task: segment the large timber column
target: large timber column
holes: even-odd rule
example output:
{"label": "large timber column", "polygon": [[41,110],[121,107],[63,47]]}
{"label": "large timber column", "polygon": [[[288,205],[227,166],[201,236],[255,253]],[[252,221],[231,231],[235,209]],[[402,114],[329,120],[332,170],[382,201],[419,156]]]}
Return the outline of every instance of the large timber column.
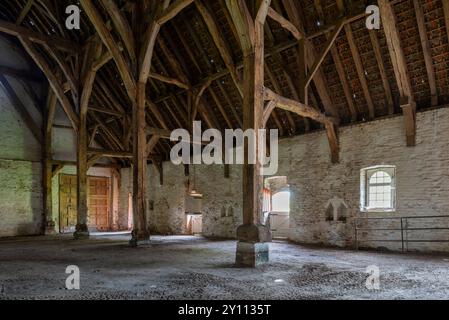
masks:
{"label": "large timber column", "polygon": [[137,87],[137,102],[133,107],[133,163],[133,220],[134,229],[132,233],[132,238],[129,244],[136,246],[140,243],[144,243],[149,241],[150,235],[147,227],[146,210],[146,180],[147,158],[146,147],[147,143],[146,138],[145,101],[145,83],[138,82]]}
{"label": "large timber column", "polygon": [[44,235],[51,235],[55,234],[55,223],[52,216],[52,179],[53,175],[52,168],[52,134],[53,120],[57,101],[54,93],[50,86],[48,93],[45,115],[44,137],[43,164],[43,178],[44,200]]}
{"label": "large timber column", "polygon": [[80,119],[77,143],[77,221],[76,230],[74,234],[75,239],[89,238],[89,233],[87,223],[88,216],[87,195],[87,140],[88,142],[87,133],[87,112],[80,112]]}
{"label": "large timber column", "polygon": [[[244,55],[243,120],[244,130],[252,129],[256,131],[263,127],[264,93],[264,26],[271,0],[257,1],[259,9],[254,22],[254,24],[244,1],[227,0],[226,3],[238,32]],[[271,239],[269,231],[261,222],[261,212],[262,208],[261,197],[261,190],[263,178],[260,174],[260,161],[258,152],[255,152],[256,164],[250,164],[248,160],[248,142],[245,140],[245,162],[243,168],[243,225],[237,228],[237,237],[236,266],[253,267],[269,260],[269,248],[268,243]]]}
{"label": "large timber column", "polygon": [[89,237],[88,222],[88,189],[87,172],[89,168],[88,163],[88,145],[87,118],[89,103],[97,71],[94,66],[94,63],[101,53],[101,48],[99,39],[94,39],[89,44],[87,50],[87,55],[83,71],[82,69],[79,76],[80,90],[82,93],[79,105],[80,112],[77,145],[77,221],[76,230],[74,234],[75,239],[83,239]]}

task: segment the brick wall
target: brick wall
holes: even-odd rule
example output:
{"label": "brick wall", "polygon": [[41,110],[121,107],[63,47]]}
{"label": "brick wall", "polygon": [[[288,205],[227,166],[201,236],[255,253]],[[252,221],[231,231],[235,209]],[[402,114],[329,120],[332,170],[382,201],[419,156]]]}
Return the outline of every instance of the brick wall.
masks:
{"label": "brick wall", "polygon": [[[449,215],[449,108],[445,108],[417,114],[417,146],[406,148],[404,123],[402,116],[342,128],[340,132],[341,151],[339,164],[330,163],[327,139],[323,131],[281,140],[279,148],[279,176],[286,176],[291,191],[290,240],[298,242],[347,247],[354,247],[354,217],[384,217],[438,215]],[[195,168],[196,190],[203,194],[203,232],[205,236],[232,238],[242,218],[241,166],[231,166],[231,175],[229,179],[224,178],[222,166],[202,166]],[[184,209],[186,186],[183,167],[164,162],[164,183],[161,187],[151,165],[148,171],[149,180],[148,200],[153,202],[153,210],[149,210],[149,219],[152,232],[181,234],[185,232],[185,218]],[[360,169],[376,165],[395,165],[397,184],[397,211],[392,213],[360,213]],[[348,206],[346,222],[326,221],[327,202],[334,197],[342,198]],[[409,239],[449,239],[449,231],[414,231],[404,235]],[[128,169],[122,169],[121,211],[127,210],[128,193],[133,191]],[[408,250],[444,251],[449,249],[449,244],[439,243],[409,243]],[[449,226],[449,219],[408,220],[409,227],[438,226]],[[400,232],[391,231],[382,233],[360,233],[360,239],[382,238],[387,239],[400,239]],[[400,243],[364,243],[360,246],[400,250]],[[377,227],[399,227],[398,221],[388,222],[378,222]]]}
{"label": "brick wall", "polygon": [[20,235],[35,235],[41,232],[43,210],[42,205],[41,167],[40,163],[28,161],[8,160],[0,160],[0,191],[0,237],[4,237]]}
{"label": "brick wall", "polygon": [[[34,235],[40,233],[43,210],[41,178],[41,150],[40,146],[10,102],[1,86],[0,87],[0,201],[0,237],[23,235]],[[8,78],[12,84],[20,94],[26,103],[22,89],[13,79]]]}
{"label": "brick wall", "polygon": [[[164,182],[161,186],[158,173],[151,164],[147,168],[147,192],[146,196],[147,202],[147,217],[151,234],[161,234],[166,235],[181,234],[185,234],[186,230],[185,199],[187,190],[186,185],[186,179],[183,166],[176,166],[168,162],[163,163]],[[128,220],[129,206],[129,197],[132,196],[133,188],[133,180],[131,168],[125,168],[121,170],[121,184],[119,196],[120,201],[119,210],[120,223],[124,225],[133,224]]]}
{"label": "brick wall", "polygon": [[238,226],[242,224],[242,201],[243,197],[242,188],[242,166],[236,165],[230,167],[230,178],[224,178],[224,167],[220,165],[209,166],[203,165],[196,170],[196,189],[203,194],[202,206],[203,208],[203,235],[216,238],[235,238],[236,230]]}
{"label": "brick wall", "polygon": [[[354,246],[354,217],[378,217],[438,215],[448,214],[449,202],[449,147],[449,109],[445,108],[417,114],[417,146],[406,148],[405,141],[403,118],[398,117],[342,128],[340,132],[340,163],[335,165],[330,162],[326,136],[321,132],[287,139],[280,142],[280,174],[288,177],[291,193],[291,239],[300,242],[342,246]],[[360,169],[376,165],[395,165],[397,184],[397,210],[393,213],[361,213],[359,209],[360,201]],[[344,199],[348,207],[348,222],[327,222],[325,218],[327,201],[335,196]],[[449,239],[449,231],[413,231],[405,235],[410,239]],[[413,244],[409,243],[409,250],[441,251],[449,249],[449,244],[433,243]],[[436,226],[449,226],[449,219],[409,220],[409,227]],[[361,239],[385,238],[392,239],[400,239],[400,232],[387,231],[383,233],[366,232],[360,235]],[[368,247],[385,247],[391,249],[400,249],[400,243],[377,243],[369,242],[362,245]],[[398,221],[386,223],[378,222],[378,227],[399,227]]]}
{"label": "brick wall", "polygon": [[[208,237],[221,238],[233,238],[237,227],[242,221],[241,166],[231,167],[230,178],[224,178],[224,166],[210,166],[198,165],[191,169],[191,182],[195,174],[196,190],[203,195],[202,203],[203,221],[203,234]],[[184,167],[174,165],[166,161],[163,165],[164,184],[160,185],[159,175],[152,165],[148,165],[147,214],[151,234],[183,234],[187,233],[185,206],[188,189],[188,178],[184,174]],[[121,170],[121,180],[119,213],[121,224],[127,224],[129,220],[126,219],[129,208],[128,200],[132,190],[132,175],[130,167]]]}

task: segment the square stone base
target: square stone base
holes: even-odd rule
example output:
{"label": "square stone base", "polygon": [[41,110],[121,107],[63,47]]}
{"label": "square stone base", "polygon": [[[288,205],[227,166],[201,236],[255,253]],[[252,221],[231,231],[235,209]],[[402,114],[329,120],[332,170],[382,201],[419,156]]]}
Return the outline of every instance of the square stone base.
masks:
{"label": "square stone base", "polygon": [[90,235],[88,231],[75,231],[73,235],[75,240],[80,240],[89,239]]}
{"label": "square stone base", "polygon": [[244,267],[253,268],[258,266],[269,261],[269,243],[253,243],[240,241],[237,243],[236,258],[236,267]]}
{"label": "square stone base", "polygon": [[149,245],[150,243],[150,239],[143,239],[139,240],[135,239],[131,239],[129,242],[130,247],[136,247],[145,245]]}

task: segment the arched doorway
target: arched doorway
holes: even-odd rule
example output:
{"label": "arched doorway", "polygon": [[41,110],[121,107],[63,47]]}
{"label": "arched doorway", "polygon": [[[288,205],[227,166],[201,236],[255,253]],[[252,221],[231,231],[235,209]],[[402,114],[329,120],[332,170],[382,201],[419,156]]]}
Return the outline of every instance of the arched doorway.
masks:
{"label": "arched doorway", "polygon": [[266,179],[265,186],[270,195],[268,218],[273,239],[288,239],[290,235],[290,189],[287,181],[287,177],[272,177]]}

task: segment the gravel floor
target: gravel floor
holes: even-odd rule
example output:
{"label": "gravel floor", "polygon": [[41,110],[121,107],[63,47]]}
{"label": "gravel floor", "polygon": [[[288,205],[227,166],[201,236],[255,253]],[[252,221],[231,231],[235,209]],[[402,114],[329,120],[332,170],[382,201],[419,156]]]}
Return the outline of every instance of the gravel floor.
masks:
{"label": "gravel floor", "polygon": [[[441,256],[407,255],[392,253],[360,252],[335,249],[314,248],[285,243],[271,243],[270,262],[256,269],[240,269],[233,266],[236,245],[234,241],[211,241],[195,237],[153,237],[150,245],[134,248],[127,247],[128,236],[123,235],[94,237],[89,240],[76,241],[66,236],[5,239],[0,241],[0,299],[449,299],[449,257]],[[81,289],[69,291],[65,288],[66,268],[70,265],[77,265],[81,272]],[[366,268],[374,264],[380,268],[380,290],[368,290],[365,285],[367,277]]]}

